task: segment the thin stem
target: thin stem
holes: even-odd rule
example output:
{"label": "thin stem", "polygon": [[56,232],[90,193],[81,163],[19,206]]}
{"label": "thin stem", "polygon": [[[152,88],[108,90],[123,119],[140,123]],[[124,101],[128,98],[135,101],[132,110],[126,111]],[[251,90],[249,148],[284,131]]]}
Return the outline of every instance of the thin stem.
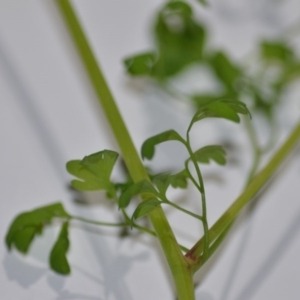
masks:
{"label": "thin stem", "polygon": [[[259,191],[264,187],[290,153],[300,140],[300,122],[299,122],[289,136],[285,142],[277,151],[272,157],[268,164],[258,173],[245,189],[244,191],[209,230],[210,238],[210,243],[214,242],[224,229],[228,227],[235,219],[240,212],[243,207],[252,199],[256,196]],[[196,257],[199,259],[195,265],[195,270],[198,270],[201,266],[200,258],[203,250],[203,242],[204,244],[203,238],[198,241],[186,255],[190,257]]]}
{"label": "thin stem", "polygon": [[197,161],[191,147],[190,140],[190,136],[189,134],[192,127],[193,121],[192,121],[189,126],[187,133],[186,146],[190,156],[191,161],[192,161],[196,171],[198,177],[199,183],[200,184],[195,186],[198,187],[201,195],[202,211],[202,220],[204,235],[203,256],[204,260],[207,257],[209,248],[209,231],[207,219],[207,218],[206,198],[204,184],[201,172]]}
{"label": "thin stem", "polygon": [[99,226],[103,226],[118,227],[127,227],[128,225],[129,224],[122,222],[124,223],[114,223],[106,222],[96,221],[88,219],[78,216],[70,216],[71,221],[72,220],[77,220],[86,223]]}
{"label": "thin stem", "polygon": [[[94,55],[73,8],[68,0],[55,0],[67,25],[92,85],[116,139],[121,150],[124,161],[131,177],[134,182],[138,182],[144,180],[150,180],[146,170],[143,165],[124,122],[110,90]],[[187,262],[177,242],[174,234],[161,207],[157,207],[154,211],[148,214],[162,248],[172,274],[177,292],[178,300],[191,300],[195,299],[192,275]]]}
{"label": "thin stem", "polygon": [[171,206],[172,206],[177,209],[193,217],[202,221],[203,223],[203,217],[196,214],[183,208],[172,202],[168,200],[166,202],[166,200],[163,202]]}

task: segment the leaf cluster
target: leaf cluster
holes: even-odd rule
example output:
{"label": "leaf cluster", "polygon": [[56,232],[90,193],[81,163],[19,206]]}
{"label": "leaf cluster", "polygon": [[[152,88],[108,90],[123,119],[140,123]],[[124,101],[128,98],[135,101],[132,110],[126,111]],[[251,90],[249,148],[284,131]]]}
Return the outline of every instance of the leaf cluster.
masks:
{"label": "leaf cluster", "polygon": [[53,221],[53,220],[58,218],[64,220],[62,224],[60,232],[54,245],[50,253],[49,261],[51,269],[57,272],[65,275],[70,273],[70,267],[66,257],[69,246],[68,232],[70,215],[65,210],[61,203],[56,203],[19,214],[13,221],[9,228],[5,239],[7,247],[10,251],[14,247],[22,253],[26,254],[35,237],[42,234],[45,227],[50,225]]}
{"label": "leaf cluster", "polygon": [[[292,48],[283,39],[261,40],[256,50],[256,63],[260,66],[253,75],[243,63],[235,61],[221,49],[214,49],[208,43],[208,32],[204,24],[200,23],[193,12],[193,7],[184,1],[169,1],[158,11],[154,23],[154,31],[155,49],[144,53],[134,55],[125,59],[124,63],[128,74],[134,77],[141,76],[147,76],[159,83],[163,82],[166,87],[170,79],[193,64],[201,64],[210,69],[216,80],[223,90],[210,93],[202,93],[192,94],[187,96],[196,109],[208,103],[221,99],[241,100],[247,98],[251,110],[260,112],[269,122],[273,119],[275,108],[282,99],[283,92],[294,80],[300,78],[300,61]],[[268,70],[272,71],[275,66],[278,70],[278,76],[269,82]]]}

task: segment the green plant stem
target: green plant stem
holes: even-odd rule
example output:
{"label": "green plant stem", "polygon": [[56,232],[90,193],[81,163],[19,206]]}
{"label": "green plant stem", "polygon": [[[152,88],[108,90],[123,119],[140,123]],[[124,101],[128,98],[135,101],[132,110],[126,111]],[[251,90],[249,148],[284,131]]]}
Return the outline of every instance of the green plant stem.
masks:
{"label": "green plant stem", "polygon": [[96,221],[88,219],[78,216],[70,216],[70,220],[77,220],[86,223],[99,226],[119,227],[126,227],[129,225],[126,223],[114,223],[106,222]]}
{"label": "green plant stem", "polygon": [[[135,148],[128,131],[125,125],[112,95],[94,55],[69,0],[55,0],[68,27],[82,61],[85,67],[91,83],[94,89],[112,130],[121,150],[123,158],[133,181],[138,182],[144,180],[149,180],[148,175]],[[171,228],[161,207],[157,207],[149,216],[164,253],[172,274],[176,289],[178,300],[191,300],[195,299],[192,273],[189,265],[186,259],[182,253]]]}
{"label": "green plant stem", "polygon": [[[275,173],[283,162],[300,140],[300,122],[299,122],[289,136],[285,142],[277,151],[270,160],[268,164],[257,174],[245,189],[244,191],[209,230],[210,238],[209,242],[213,243],[216,239],[222,232],[226,228],[233,222],[241,210],[249,201],[255,197],[260,190],[264,187],[269,180]],[[185,256],[193,256],[198,258],[198,262],[193,266],[193,271],[198,270],[201,266],[201,254],[203,251],[203,238],[201,238],[192,248]]]}
{"label": "green plant stem", "polygon": [[194,213],[183,208],[172,202],[168,200],[163,202],[171,206],[172,206],[177,209],[183,212],[184,213],[189,215],[199,220],[203,221],[203,220],[202,216],[200,216]]}
{"label": "green plant stem", "polygon": [[[199,182],[200,183],[195,186],[198,188],[201,195],[202,211],[202,220],[204,235],[203,254],[203,258],[206,259],[208,255],[209,247],[209,231],[207,217],[206,198],[204,184],[201,172],[196,158],[191,147],[189,134],[193,124],[193,120],[189,126],[188,130],[187,131],[187,135],[186,146],[190,156],[190,158],[193,163],[194,167],[196,171]],[[186,165],[188,169],[188,162]]]}

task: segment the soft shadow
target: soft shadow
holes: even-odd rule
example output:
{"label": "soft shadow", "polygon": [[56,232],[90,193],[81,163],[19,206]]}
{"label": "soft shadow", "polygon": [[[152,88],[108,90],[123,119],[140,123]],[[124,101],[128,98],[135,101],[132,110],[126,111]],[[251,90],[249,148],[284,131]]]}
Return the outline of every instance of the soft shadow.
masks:
{"label": "soft shadow", "polygon": [[280,260],[288,249],[290,245],[294,239],[300,232],[300,209],[298,214],[292,221],[280,240],[278,242],[271,253],[269,254],[267,259],[262,264],[258,271],[254,274],[247,284],[240,293],[234,300],[246,300],[251,299],[256,292],[262,285],[269,275],[279,262]]}
{"label": "soft shadow", "polygon": [[32,285],[36,283],[47,271],[47,269],[34,266],[30,264],[23,259],[18,257],[16,253],[6,253],[3,260],[3,264],[4,268],[7,278],[11,281],[15,281],[24,288],[28,288]]}

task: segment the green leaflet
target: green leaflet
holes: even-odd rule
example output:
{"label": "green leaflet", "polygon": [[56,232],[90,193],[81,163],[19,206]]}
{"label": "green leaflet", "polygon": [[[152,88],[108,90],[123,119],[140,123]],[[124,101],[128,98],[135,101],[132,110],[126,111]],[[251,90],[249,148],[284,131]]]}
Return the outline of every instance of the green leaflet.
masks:
{"label": "green leaflet", "polygon": [[190,64],[197,61],[201,62],[205,39],[205,32],[203,27],[197,22],[193,16],[192,8],[185,2],[181,1],[170,1],[161,10],[158,15],[155,26],[155,36],[158,52],[158,57],[153,69],[153,76],[159,78],[163,79],[174,75]]}
{"label": "green leaflet", "polygon": [[152,52],[146,52],[148,53],[143,53],[129,57],[124,60],[124,63],[126,67],[126,70],[130,75],[135,76],[146,75],[150,75],[152,71],[155,61],[156,55]]}
{"label": "green leaflet", "polygon": [[125,208],[129,205],[130,201],[134,196],[144,194],[150,194],[153,196],[158,197],[160,196],[158,192],[152,185],[149,181],[144,180],[130,186],[121,196],[119,200],[119,208]]}
{"label": "green leaflet", "polygon": [[149,160],[153,158],[155,150],[155,146],[161,143],[168,141],[178,141],[184,144],[185,144],[185,142],[183,138],[174,130],[169,130],[149,138],[143,143],[141,150],[141,154],[143,159],[147,158]]}
{"label": "green leaflet", "polygon": [[27,212],[22,213],[17,216],[13,221],[9,228],[5,239],[8,249],[11,250],[13,246],[21,252],[25,254],[27,253],[31,243],[36,235],[41,234],[44,227],[51,223],[54,217],[66,218],[70,217],[68,213],[64,210],[62,203],[55,203],[50,205],[46,206]]}
{"label": "green leaflet", "polygon": [[233,121],[238,123],[240,120],[238,114],[248,114],[250,117],[250,113],[246,106],[243,102],[235,100],[222,99],[211,102],[207,103],[209,104],[204,105],[197,111],[192,120],[191,124],[192,124],[205,118],[212,118],[210,117],[218,118],[222,118]]}
{"label": "green leaflet", "polygon": [[186,188],[188,183],[187,181],[189,177],[187,172],[184,168],[184,170],[176,174],[164,173],[153,176],[152,181],[153,183],[157,188],[162,195],[166,196],[166,194],[167,190],[170,185],[175,188],[180,188],[184,189]]}
{"label": "green leaflet", "polygon": [[132,216],[132,221],[138,219],[147,215],[151,212],[158,206],[161,204],[161,201],[160,201],[155,198],[152,198],[145,200],[138,205],[134,212]]}
{"label": "green leaflet", "polygon": [[58,273],[66,275],[70,273],[70,267],[67,259],[66,254],[69,248],[69,241],[68,234],[69,222],[64,222],[61,228],[59,235],[55,244],[54,245],[50,254],[49,260],[51,269],[57,272]]}
{"label": "green leaflet", "polygon": [[82,160],[73,160],[68,162],[66,166],[68,172],[73,175],[77,177],[82,180],[72,180],[71,185],[76,189],[80,191],[86,191],[105,190],[113,195],[115,191],[113,184],[110,182],[110,178],[112,170],[118,157],[118,153],[108,150],[104,150],[88,156],[87,156]]}
{"label": "green leaflet", "polygon": [[210,163],[210,160],[212,160],[216,162],[217,164],[221,165],[225,165],[226,163],[226,153],[222,146],[216,145],[209,145],[211,146],[206,146],[194,152],[194,155],[196,159],[199,163]]}

